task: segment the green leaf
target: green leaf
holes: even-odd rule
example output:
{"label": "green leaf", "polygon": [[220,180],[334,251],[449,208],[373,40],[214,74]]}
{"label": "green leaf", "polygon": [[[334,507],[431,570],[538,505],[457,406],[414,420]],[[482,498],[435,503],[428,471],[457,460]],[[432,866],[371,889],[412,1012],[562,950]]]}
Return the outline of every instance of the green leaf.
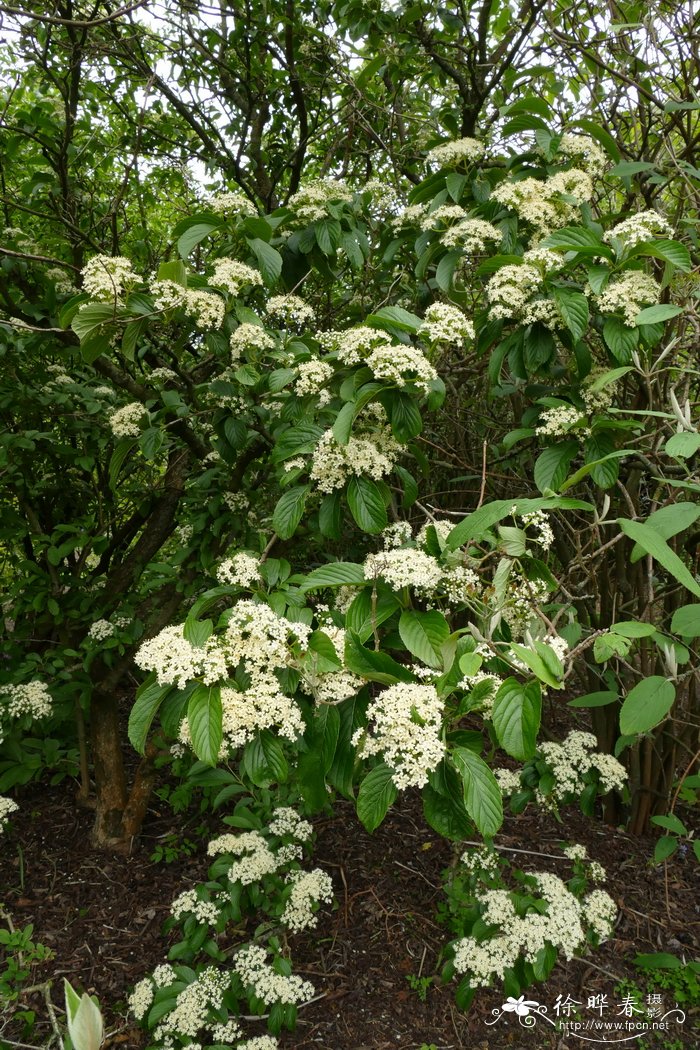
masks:
{"label": "green leaf", "polygon": [[121,440],[114,450],[110,458],[109,467],[109,484],[112,491],[116,491],[122,467],[127,460],[132,450],[137,443],[137,439],[131,438],[126,438]]}
{"label": "green leaf", "polygon": [[630,639],[646,637],[652,637],[657,629],[651,624],[638,621],[621,621],[611,625],[611,630],[617,634]]}
{"label": "green leaf", "polygon": [[405,443],[420,433],[423,427],[421,414],[413,398],[409,395],[393,390],[390,395],[386,397],[385,401],[393,433],[399,441]]}
{"label": "green leaf", "polygon": [[390,331],[392,327],[414,334],[424,321],[416,315],[398,306],[386,306],[369,315],[365,323],[372,327],[386,328]]}
{"label": "green leaf", "polygon": [[324,496],[319,507],[319,528],[322,536],[331,539],[340,540],[342,532],[342,511],[340,493],[336,491]]}
{"label": "green leaf", "polygon": [[382,823],[390,807],[399,795],[393,780],[393,770],[383,762],[373,768],[362,781],[359,788],[357,800],[357,815],[366,830],[371,833]]}
{"label": "green leaf", "polygon": [[559,489],[567,477],[568,470],[579,449],[578,441],[568,440],[550,446],[542,451],[535,462],[534,473],[535,483],[540,491]]}
{"label": "green leaf", "polygon": [[527,114],[523,113],[516,116],[505,124],[502,129],[502,135],[507,137],[524,131],[533,130],[548,130],[547,124],[540,118],[532,114]]}
{"label": "green leaf", "polygon": [[601,239],[600,235],[591,229],[584,227],[565,227],[544,239],[541,243],[542,248],[553,248],[566,249],[589,255],[612,254],[609,248]]}
{"label": "green leaf", "polygon": [[499,744],[508,754],[521,761],[526,761],[534,756],[541,715],[541,691],[538,682],[531,682],[524,686],[513,677],[505,680],[499,688],[494,700],[491,718]]}
{"label": "green leaf", "polygon": [[603,339],[615,359],[622,365],[627,365],[632,359],[632,353],[637,347],[639,340],[639,332],[637,328],[625,325],[623,321],[616,317],[606,317],[603,328]]}
{"label": "green leaf", "polygon": [[187,228],[179,236],[177,242],[177,250],[184,260],[200,242],[222,225],[220,221],[212,220],[207,221],[198,221],[190,222]]}
{"label": "green leaf", "polygon": [[[664,539],[669,539],[691,527],[700,516],[700,503],[678,502],[671,505],[665,506],[654,512],[646,519],[646,525],[652,528]],[[640,545],[635,544],[631,552],[630,561],[635,564],[643,556],[644,552]]]}
{"label": "green leaf", "polygon": [[620,713],[620,732],[624,735],[634,735],[647,732],[662,721],[671,709],[676,696],[674,684],[662,676],[652,676],[642,680],[629,692],[624,701]]}
{"label": "green leaf", "polygon": [[338,670],[342,667],[342,663],[337,654],[334,644],[330,637],[321,630],[316,630],[310,635],[308,643],[308,648],[310,652],[316,654],[316,658],[315,662],[318,670],[325,672],[333,672]]}
{"label": "green leaf", "polygon": [[655,166],[653,163],[640,161],[627,161],[616,164],[610,171],[610,174],[622,177],[627,177],[644,172],[655,170]]}
{"label": "green leaf", "polygon": [[581,293],[567,289],[555,288],[554,294],[559,310],[566,325],[575,341],[579,341],[587,329],[589,318],[589,307],[587,297]]}
{"label": "green leaf", "polygon": [[281,539],[289,539],[295,532],[304,514],[306,501],[310,485],[295,487],[282,494],[273,513],[272,524],[275,531]]}
{"label": "green leaf", "polygon": [[187,288],[187,269],[182,259],[170,261],[161,263],[158,269],[157,276],[158,281],[170,280],[183,287]]}
{"label": "green leaf", "polygon": [[376,681],[386,685],[390,685],[400,682],[415,682],[415,677],[408,668],[392,659],[387,653],[366,648],[357,636],[351,631],[347,631],[345,641],[345,664],[348,670],[369,681]]}
{"label": "green leaf", "polygon": [[624,658],[628,653],[631,647],[631,641],[628,639],[611,631],[596,638],[594,642],[593,650],[595,662],[604,663],[614,656],[619,656]]}
{"label": "green leaf", "polygon": [[400,603],[393,594],[386,588],[377,587],[375,592],[370,588],[363,589],[352,602],[346,613],[346,628],[354,632],[363,644],[374,633],[374,629],[382,624],[400,607]]}
{"label": "green leaf", "polygon": [[312,571],[306,578],[300,586],[300,590],[303,594],[308,591],[329,587],[337,587],[347,585],[361,585],[365,583],[363,566],[357,563],[343,562],[332,562]]}
{"label": "green leaf", "polygon": [[700,433],[681,432],[674,435],[666,441],[664,451],[669,455],[679,458],[686,459],[692,457],[700,448]]}
{"label": "green leaf", "polygon": [[621,518],[617,520],[623,532],[649,554],[673,576],[679,583],[696,596],[700,598],[700,587],[693,576],[685,565],[656,530],[649,524]]}
{"label": "green leaf", "polygon": [[536,651],[517,643],[511,643],[511,648],[518,658],[544,683],[555,689],[563,689],[563,668],[559,659],[550,646],[535,642]]}
{"label": "green leaf", "polygon": [[85,343],[90,337],[98,332],[104,324],[114,321],[117,317],[124,317],[124,311],[107,304],[97,303],[90,303],[80,309],[71,322],[71,327],[78,337],[81,343]]}
{"label": "green leaf", "polygon": [[452,750],[451,757],[455,767],[462,780],[464,801],[466,809],[483,837],[492,838],[502,825],[503,819],[502,796],[497,782],[492,772],[482,758],[469,749],[458,747]]}
{"label": "green leaf", "polygon": [[679,835],[684,836],[688,836],[688,830],[679,818],[674,814],[658,815],[650,818],[651,823]]}
{"label": "green leaf", "polygon": [[644,325],[648,325],[665,322],[683,313],[683,308],[669,304],[658,304],[646,308],[640,311],[635,318],[635,323],[637,326]]}
{"label": "green leaf", "polygon": [[649,256],[662,259],[683,272],[688,272],[691,268],[691,257],[685,246],[675,240],[663,239],[656,239],[636,246],[631,255],[636,256]]}
{"label": "green leaf", "polygon": [[675,633],[683,637],[700,637],[700,604],[696,603],[680,607],[674,612],[671,624],[671,630]]}
{"label": "green leaf", "polygon": [[652,953],[650,954],[638,954],[635,958],[634,965],[643,969],[679,969],[684,965],[679,958],[669,953]]}
{"label": "green leaf", "polygon": [[217,685],[212,686],[198,685],[189,699],[187,714],[193,750],[200,761],[212,766],[217,764],[223,736],[222,721],[221,688]]}
{"label": "green leaf", "polygon": [[409,652],[424,663],[435,668],[443,668],[442,647],[450,634],[450,629],[443,615],[436,610],[425,612],[417,612],[406,610],[401,615],[399,623],[399,634]]}
{"label": "green leaf", "polygon": [[668,859],[676,850],[678,846],[678,839],[673,836],[662,836],[656,843],[653,857],[654,863],[659,864]]}
{"label": "green leaf", "polygon": [[585,708],[602,707],[614,702],[618,699],[618,694],[613,691],[600,691],[587,694],[569,701],[567,706]]}
{"label": "green leaf", "polygon": [[386,507],[380,489],[372,479],[363,475],[354,475],[350,480],[347,487],[347,502],[353,517],[359,527],[367,533],[374,534],[381,532],[387,525],[388,521]]}
{"label": "green leaf", "polygon": [[256,258],[259,267],[265,281],[269,285],[274,285],[279,278],[282,268],[282,257],[278,251],[265,241],[259,238],[248,239],[248,243]]}
{"label": "green leaf", "polygon": [[269,730],[263,730],[260,734],[260,743],[273,781],[282,784],[288,780],[289,776],[289,766],[282,746],[279,740],[277,740]]}
{"label": "green leaf", "polygon": [[347,445],[352,431],[352,426],[357,413],[357,407],[354,401],[345,403],[338,413],[332,427],[333,435],[337,443],[342,446]]}
{"label": "green leaf", "polygon": [[566,497],[543,497],[491,501],[470,514],[451,531],[447,539],[446,548],[453,550],[471,541],[476,541],[484,537],[489,530],[504,518],[510,516],[513,512],[517,514],[529,514],[541,510],[578,510],[593,511],[593,506],[588,503]]}

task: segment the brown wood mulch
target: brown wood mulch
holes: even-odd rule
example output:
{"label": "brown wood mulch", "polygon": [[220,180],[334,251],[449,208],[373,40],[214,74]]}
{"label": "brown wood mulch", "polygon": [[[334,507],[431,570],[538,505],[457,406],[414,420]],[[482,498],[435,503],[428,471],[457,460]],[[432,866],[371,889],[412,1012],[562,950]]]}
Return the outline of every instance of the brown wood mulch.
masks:
{"label": "brown wood mulch", "polygon": [[[441,894],[441,873],[450,862],[451,847],[423,822],[419,798],[409,793],[398,802],[381,828],[371,837],[360,827],[349,803],[339,803],[332,817],[319,818],[313,862],[333,874],[338,907],[323,912],[317,930],[292,939],[295,971],[313,982],[318,997],[300,1010],[297,1030],[280,1038],[284,1050],[454,1050],[505,1047],[527,1050],[603,1045],[560,1034],[541,1022],[527,1030],[511,1013],[488,1025],[504,1000],[501,991],[485,991],[466,1016],[454,1006],[453,988],[431,983],[422,996],[411,985],[440,971],[440,952],[449,935],[435,920]],[[195,841],[201,816],[175,816],[157,800],[129,857],[96,853],[89,848],[91,814],[74,807],[74,786],[68,781],[54,788],[35,784],[26,790],[0,849],[0,901],[16,927],[34,924],[34,939],[52,948],[55,958],[34,968],[28,986],[52,980],[50,995],[60,1018],[64,975],[76,986],[98,995],[108,1022],[108,1046],[138,1049],[147,1044],[126,1015],[126,999],[133,984],[166,957],[167,941],[160,930],[174,896],[206,877],[207,862],[203,841],[196,855],[167,864],[149,859],[168,834]],[[698,867],[692,856],[673,858],[667,868],[649,866],[654,841],[638,839],[567,810],[564,826],[535,811],[508,818],[498,841],[528,869],[567,872],[566,864],[538,854],[556,854],[559,841],[583,842],[608,871],[607,889],[619,903],[620,915],[614,938],[589,957],[558,964],[548,982],[530,990],[527,997],[552,1007],[558,994],[586,1004],[587,997],[601,993],[618,1006],[626,988],[616,988],[623,979],[645,986],[632,962],[636,954],[666,951],[687,959],[700,958],[700,906]],[[38,1019],[31,1034],[23,1037],[11,1017],[15,1004],[6,1007],[0,1026],[0,1048],[45,1046],[52,1032],[42,989],[21,995],[18,1007],[35,1009]],[[651,1050],[678,1050],[699,1045],[696,1007],[684,1024],[665,1036],[647,1035],[637,1044]],[[673,992],[663,991],[664,1009],[673,1005]],[[219,820],[206,817],[214,832]]]}

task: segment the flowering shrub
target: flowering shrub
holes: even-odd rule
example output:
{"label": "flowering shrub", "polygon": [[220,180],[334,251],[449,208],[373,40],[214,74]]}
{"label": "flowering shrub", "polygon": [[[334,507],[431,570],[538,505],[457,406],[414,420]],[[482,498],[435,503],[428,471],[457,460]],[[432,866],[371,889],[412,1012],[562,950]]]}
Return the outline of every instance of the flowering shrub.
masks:
{"label": "flowering shrub", "polygon": [[[170,950],[167,961],[137,983],[129,1000],[130,1010],[151,1035],[151,1047],[165,1050],[192,1047],[192,1041],[206,1036],[213,1043],[274,1050],[278,1041],[268,1035],[244,1039],[243,1012],[266,1017],[268,1030],[276,1035],[283,1027],[294,1028],[297,1007],[314,995],[313,985],[293,974],[288,952],[275,931],[289,930],[289,935],[317,925],[319,905],[333,901],[331,878],[321,869],[303,870],[298,864],[312,837],[312,826],[290,806],[272,808],[266,825],[262,822],[266,806],[264,798],[240,800],[225,822],[237,829],[210,840],[207,853],[214,858],[206,884],[182,892],[173,902],[166,929],[180,928],[182,937]],[[254,915],[258,921],[255,940],[231,945],[232,933],[244,933],[243,919]]]}
{"label": "flowering shrub", "polygon": [[[584,952],[588,946],[597,946],[612,934],[618,910],[610,896],[594,885],[606,879],[604,869],[596,861],[588,861],[585,846],[575,845],[562,850],[573,866],[573,875],[568,881],[547,872],[524,872],[508,861],[496,850],[484,848],[466,850],[458,865],[446,874],[447,903],[443,910],[443,919],[457,938],[450,943],[448,950],[450,958],[443,971],[443,978],[461,977],[457,992],[458,1005],[466,1009],[479,987],[491,987],[496,979],[502,982],[505,994],[516,996],[535,981],[545,981],[560,955],[567,959]],[[517,888],[511,888],[510,882],[517,882]]]}

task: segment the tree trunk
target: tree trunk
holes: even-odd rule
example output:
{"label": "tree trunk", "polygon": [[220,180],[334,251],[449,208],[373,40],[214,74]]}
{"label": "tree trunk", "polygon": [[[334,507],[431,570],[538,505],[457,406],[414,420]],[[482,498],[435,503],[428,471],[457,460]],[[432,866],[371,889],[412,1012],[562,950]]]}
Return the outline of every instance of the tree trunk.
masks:
{"label": "tree trunk", "polygon": [[124,836],[122,820],[127,803],[127,789],[120,732],[119,706],[116,692],[96,688],[93,694],[90,713],[92,753],[94,768],[96,799],[96,817],[92,835],[93,844],[98,847],[124,845]]}

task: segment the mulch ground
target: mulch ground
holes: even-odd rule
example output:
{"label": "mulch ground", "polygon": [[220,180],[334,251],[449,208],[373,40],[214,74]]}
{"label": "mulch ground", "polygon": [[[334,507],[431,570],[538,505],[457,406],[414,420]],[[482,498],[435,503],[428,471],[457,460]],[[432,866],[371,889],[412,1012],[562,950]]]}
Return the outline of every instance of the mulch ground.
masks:
{"label": "mulch ground", "polygon": [[[280,1037],[284,1050],[448,1050],[501,1047],[529,1050],[594,1045],[556,1032],[542,1021],[528,1030],[510,1012],[488,1027],[504,998],[498,990],[483,993],[466,1016],[455,1007],[452,987],[432,983],[420,993],[411,986],[439,972],[441,947],[449,937],[435,919],[441,895],[441,873],[450,862],[451,847],[423,822],[419,798],[409,793],[398,802],[381,828],[371,836],[362,829],[348,803],[339,804],[332,818],[318,819],[314,863],[333,874],[338,907],[324,911],[316,931],[293,939],[295,971],[313,982],[318,998],[300,1010],[297,1031]],[[108,1022],[108,1046],[136,1049],[145,1046],[143,1034],[129,1022],[124,1005],[132,985],[166,957],[167,941],[161,931],[172,898],[206,877],[207,861],[203,844],[195,855],[168,864],[150,859],[169,836],[196,841],[200,815],[175,816],[157,799],[130,857],[92,852],[89,845],[91,814],[74,807],[74,785],[67,781],[56,787],[34,785],[25,790],[0,855],[0,900],[17,928],[33,923],[35,940],[53,949],[54,959],[33,968],[28,988],[52,980],[50,995],[60,1018],[63,978],[99,997]],[[689,960],[700,958],[700,898],[694,858],[674,857],[667,868],[648,866],[654,843],[588,820],[569,809],[564,827],[536,812],[508,818],[498,843],[515,851],[524,867],[568,873],[566,865],[538,854],[556,854],[560,840],[586,843],[590,854],[608,869],[607,889],[617,900],[621,912],[614,938],[589,957],[557,965],[547,984],[529,990],[528,997],[552,1007],[558,994],[584,1003],[595,994],[607,995],[610,1004],[619,1004],[628,980],[645,987],[632,962],[637,953],[669,952]],[[51,1031],[45,996],[39,991],[25,991],[0,1022],[0,1047],[47,1045]],[[638,1045],[661,1050],[700,1046],[692,1016],[664,1037],[647,1035]],[[38,1021],[26,1037],[11,1016],[15,1008],[35,1009]],[[665,1010],[673,1006],[673,991],[662,992]]]}

